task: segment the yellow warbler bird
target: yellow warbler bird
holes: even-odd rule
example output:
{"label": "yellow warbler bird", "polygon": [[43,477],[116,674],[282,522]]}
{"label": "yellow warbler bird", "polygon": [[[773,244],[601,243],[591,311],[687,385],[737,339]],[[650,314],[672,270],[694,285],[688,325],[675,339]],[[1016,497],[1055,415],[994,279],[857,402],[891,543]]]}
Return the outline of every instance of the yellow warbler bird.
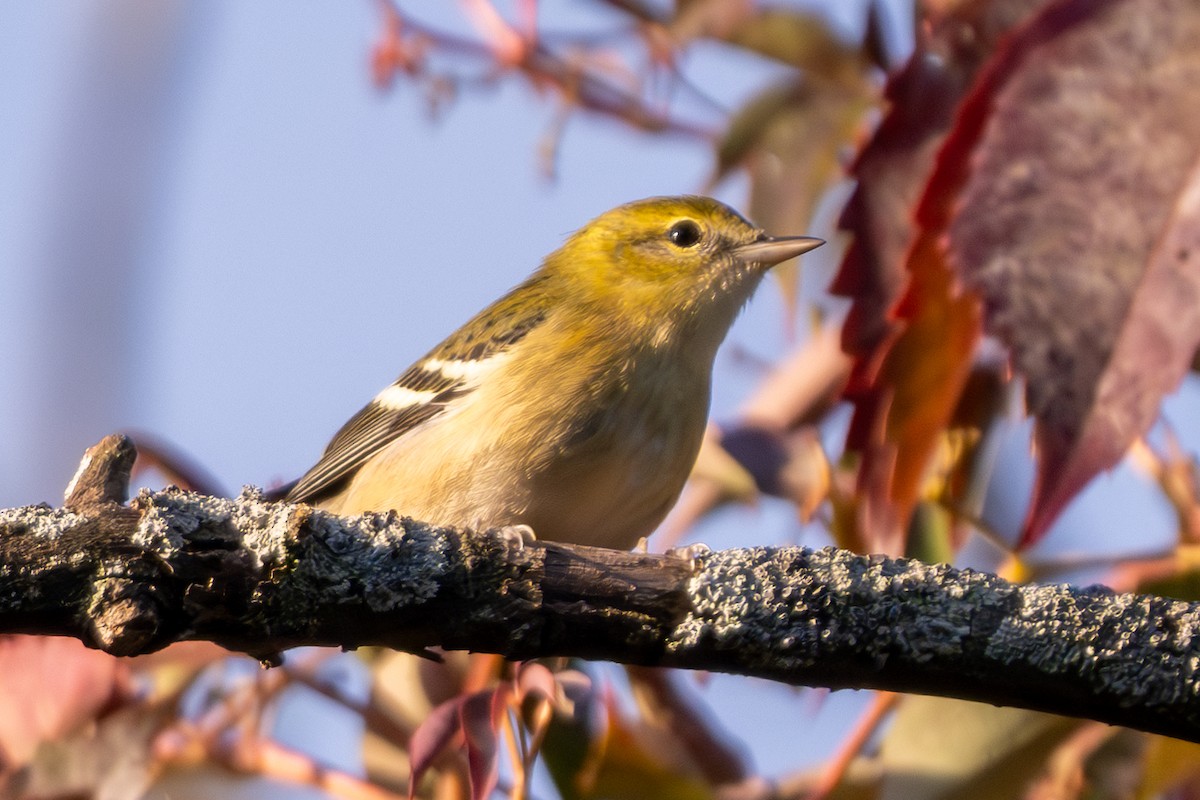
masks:
{"label": "yellow warbler bird", "polygon": [[526,525],[541,539],[626,549],[651,532],[677,499],[696,457],[706,423],[714,355],[738,312],[771,266],[817,247],[823,241],[808,237],[770,237],[725,205],[709,198],[687,196],[641,200],[606,212],[575,233],[531,277],[469,321],[377,395],[336,434],[318,463],[291,488],[287,499],[313,503],[341,515],[392,509],[424,521],[476,529]]}

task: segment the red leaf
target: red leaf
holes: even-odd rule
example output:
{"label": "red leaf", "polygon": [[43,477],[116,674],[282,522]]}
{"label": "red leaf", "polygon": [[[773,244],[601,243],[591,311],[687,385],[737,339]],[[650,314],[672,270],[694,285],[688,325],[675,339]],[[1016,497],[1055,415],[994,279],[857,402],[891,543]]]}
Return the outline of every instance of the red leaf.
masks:
{"label": "red leaf", "polygon": [[1003,52],[964,110],[961,142],[947,145],[946,152],[972,166],[950,234],[951,255],[964,277],[986,297],[988,327],[1010,346],[1016,366],[1026,379],[1029,410],[1037,418],[1038,480],[1021,543],[1028,546],[1041,537],[1071,498],[1097,473],[1114,465],[1155,418],[1162,395],[1177,386],[1200,340],[1200,209],[1200,18],[1190,0],[1064,0],[1047,9]]}
{"label": "red leaf", "polygon": [[877,384],[874,405],[859,407],[859,412],[868,410],[876,425],[866,443],[859,483],[864,503],[860,510],[860,528],[871,537],[856,544],[875,551],[901,552],[900,534],[919,497],[925,470],[940,435],[950,421],[971,368],[972,356],[981,331],[979,302],[973,295],[961,292],[947,266],[939,244],[940,230],[924,231],[909,256],[910,285],[896,315],[904,326],[886,349]]}
{"label": "red leaf", "polygon": [[519,700],[523,701],[531,695],[552,702],[556,701],[557,693],[557,684],[554,673],[542,664],[535,662],[524,662],[517,666],[516,680],[519,692]]}
{"label": "red leaf", "polygon": [[461,731],[464,740],[473,800],[485,800],[494,789],[497,779],[498,750],[496,734],[512,692],[511,684],[501,684],[500,686],[454,697],[438,705],[416,729],[409,741],[410,770],[409,797],[413,797],[419,782],[438,756]]}
{"label": "red leaf", "polygon": [[59,737],[95,716],[114,703],[126,690],[127,673],[121,661],[104,653],[89,649],[73,639],[14,635],[0,637],[0,736],[0,773],[25,762],[40,742]]}
{"label": "red leaf", "polygon": [[931,12],[925,35],[907,64],[889,80],[885,96],[891,108],[851,169],[859,184],[845,207],[839,225],[854,235],[831,290],[854,299],[843,329],[843,346],[848,353],[860,356],[856,384],[869,383],[878,364],[877,349],[891,330],[890,312],[906,286],[905,255],[914,240],[913,209],[933,169],[936,154],[952,124],[956,108],[1001,36],[1048,1],[1044,0],[972,0],[953,4],[949,11],[939,16]]}
{"label": "red leaf", "polygon": [[415,796],[416,788],[437,757],[448,745],[461,728],[460,710],[466,699],[461,695],[443,702],[433,709],[414,731],[409,742],[410,775],[408,796],[410,800]]}
{"label": "red leaf", "polygon": [[[964,297],[945,266],[941,244],[953,202],[965,178],[960,162],[930,178],[959,103],[999,39],[1019,22],[1028,18],[1048,0],[969,0],[930,20],[929,31],[904,69],[892,78],[885,93],[892,107],[852,169],[859,182],[839,222],[855,235],[831,290],[854,299],[843,328],[843,348],[856,358],[846,394],[856,404],[846,448],[860,452],[859,497],[852,525],[841,529],[839,545],[899,553],[904,525],[915,504],[926,465],[965,381],[979,326],[974,300]],[[924,192],[915,226],[913,209]]]}
{"label": "red leaf", "polygon": [[496,734],[504,713],[511,690],[510,684],[502,684],[493,690],[482,691],[466,697],[460,708],[460,720],[466,743],[472,800],[487,800],[496,786],[498,769],[498,743]]}

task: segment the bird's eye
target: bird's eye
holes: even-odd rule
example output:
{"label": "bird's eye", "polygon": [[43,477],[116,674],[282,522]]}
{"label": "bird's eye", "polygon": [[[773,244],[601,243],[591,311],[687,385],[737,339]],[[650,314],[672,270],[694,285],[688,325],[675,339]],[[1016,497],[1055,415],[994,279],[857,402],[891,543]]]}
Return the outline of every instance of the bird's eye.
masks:
{"label": "bird's eye", "polygon": [[673,224],[669,229],[667,235],[672,244],[678,247],[685,248],[694,246],[701,240],[702,232],[699,225],[691,220],[682,220]]}

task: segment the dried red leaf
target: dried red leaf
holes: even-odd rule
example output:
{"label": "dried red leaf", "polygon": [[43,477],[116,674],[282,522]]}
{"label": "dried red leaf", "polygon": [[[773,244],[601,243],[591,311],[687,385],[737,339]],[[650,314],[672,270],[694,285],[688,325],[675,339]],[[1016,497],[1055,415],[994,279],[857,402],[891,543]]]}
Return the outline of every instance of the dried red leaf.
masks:
{"label": "dried red leaf", "polygon": [[939,247],[940,229],[923,231],[909,256],[910,285],[896,315],[904,325],[886,349],[871,406],[859,405],[859,414],[868,409],[876,424],[863,449],[863,463],[860,473],[860,546],[874,551],[901,552],[901,533],[919,497],[925,471],[940,436],[950,421],[971,368],[972,356],[981,331],[979,303],[975,297],[959,290]]}
{"label": "dried red leaf", "polygon": [[[1060,2],[1052,3],[1030,17],[1038,2],[967,3],[952,12],[958,24],[940,29],[948,36],[962,34],[962,25],[971,20],[995,43],[1007,28],[1026,16],[1029,20],[1010,33],[956,114],[953,132],[944,141],[916,212],[917,237],[907,249],[905,274],[909,283],[902,300],[886,321],[871,324],[868,311],[888,301],[877,289],[892,284],[886,260],[905,243],[906,231],[886,228],[885,212],[895,214],[914,177],[893,162],[906,156],[922,162],[941,135],[941,129],[893,115],[881,127],[878,149],[860,159],[860,170],[878,170],[874,188],[859,191],[858,206],[851,206],[844,221],[867,225],[855,241],[862,248],[845,263],[842,276],[856,280],[858,316],[848,318],[844,342],[869,348],[859,353],[850,391],[857,404],[847,446],[862,451],[858,534],[861,546],[897,551],[904,525],[918,497],[924,473],[939,436],[949,422],[967,376],[980,325],[977,302],[960,288],[944,253],[946,233],[960,212],[960,196],[971,177],[972,153],[989,121],[989,98],[1021,64],[1024,55],[1035,44],[1073,26],[1079,19]],[[957,70],[933,74],[955,98],[988,51],[973,44],[959,54]],[[871,256],[872,267],[849,270],[854,259]],[[923,112],[939,117],[947,107],[932,102]],[[911,90],[914,84],[901,82],[892,98],[901,101],[900,90]],[[889,137],[899,142],[891,153]],[[918,92],[918,99],[937,100]],[[888,123],[895,116],[895,127],[889,130]]]}
{"label": "dried red leaf", "polygon": [[1021,543],[1028,546],[1040,538],[1072,497],[1097,473],[1114,465],[1154,420],[1162,395],[1178,386],[1200,339],[1200,154],[1200,17],[1189,0],[1064,0],[1047,9],[1002,53],[963,111],[962,141],[947,144],[945,159],[970,160],[971,174],[949,233],[951,256],[963,275],[986,299],[988,328],[1009,345],[1017,368],[1026,380],[1029,411],[1037,418],[1038,479]]}
{"label": "dried red leaf", "polygon": [[[839,224],[854,235],[831,289],[837,293],[854,299],[843,329],[843,348],[858,359],[854,384],[861,391],[870,385],[879,362],[879,348],[891,328],[890,312],[906,286],[905,255],[916,235],[912,211],[933,168],[937,152],[953,122],[955,110],[996,43],[1010,29],[1048,0],[967,0],[942,13],[930,13],[926,30],[909,62],[890,79],[884,96],[891,108],[851,169],[859,184],[843,211]],[[865,440],[857,431],[850,439],[855,449]],[[860,418],[856,431],[870,430],[870,421]]]}
{"label": "dried red leaf", "polygon": [[380,90],[390,89],[396,74],[405,64],[405,48],[402,38],[402,22],[394,7],[388,2],[380,2],[379,4],[383,17],[383,26],[378,38],[372,48],[370,60],[373,81]]}

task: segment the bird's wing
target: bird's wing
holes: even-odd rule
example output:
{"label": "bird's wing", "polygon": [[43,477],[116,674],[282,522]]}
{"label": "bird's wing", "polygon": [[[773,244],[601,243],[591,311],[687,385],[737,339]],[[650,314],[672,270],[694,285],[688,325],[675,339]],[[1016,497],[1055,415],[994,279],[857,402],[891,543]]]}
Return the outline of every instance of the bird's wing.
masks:
{"label": "bird's wing", "polygon": [[397,380],[378,394],[337,432],[320,459],[288,492],[287,500],[294,502],[316,502],[338,490],[371,457],[395,440],[453,407],[454,403],[469,394],[485,380],[485,375],[507,358],[509,349],[545,320],[548,304],[543,296],[534,292],[534,302],[530,303],[528,293],[519,304],[514,301],[519,288],[487,309],[402,374]]}

